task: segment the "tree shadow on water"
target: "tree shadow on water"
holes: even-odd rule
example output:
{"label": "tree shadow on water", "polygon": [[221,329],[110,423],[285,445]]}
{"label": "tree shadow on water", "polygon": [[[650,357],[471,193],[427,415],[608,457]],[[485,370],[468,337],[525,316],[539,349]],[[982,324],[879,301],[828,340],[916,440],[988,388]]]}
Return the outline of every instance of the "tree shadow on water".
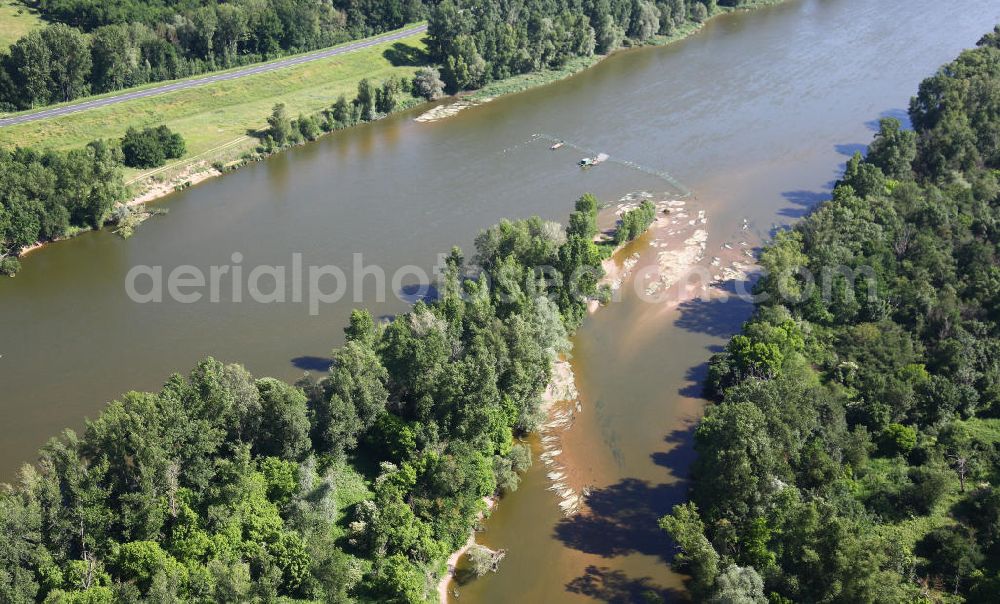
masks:
{"label": "tree shadow on water", "polygon": [[666,436],[664,440],[668,447],[667,451],[659,451],[652,453],[650,457],[654,463],[669,470],[674,477],[684,482],[687,488],[686,480],[696,456],[694,448],[694,434],[697,427],[697,421],[690,421],[684,427],[676,429]]}
{"label": "tree shadow on water", "polygon": [[304,371],[323,372],[329,371],[333,361],[331,358],[311,355],[305,355],[291,359],[291,364],[295,367]]}
{"label": "tree shadow on water", "polygon": [[648,577],[631,578],[621,571],[590,565],[586,569],[583,575],[572,580],[566,584],[566,591],[586,596],[611,604],[625,604],[637,602],[654,602],[658,601],[669,602],[689,601],[682,591],[657,585]]}
{"label": "tree shadow on water", "polygon": [[676,326],[688,331],[696,333],[702,333],[717,337],[729,337],[738,332],[742,325],[751,315],[754,306],[750,301],[737,296],[730,296],[726,298],[695,298],[684,302],[679,305],[679,315],[675,322]]}
{"label": "tree shadow on water", "polygon": [[783,192],[781,196],[792,204],[790,207],[782,208],[778,213],[782,216],[797,219],[802,218],[809,214],[814,208],[822,202],[830,199],[830,193],[827,191],[818,191],[797,190]]}
{"label": "tree shadow on water", "polygon": [[879,121],[882,118],[894,118],[900,121],[902,127],[909,130],[912,129],[912,123],[909,116],[908,110],[900,108],[895,108],[881,112],[878,119],[872,120],[865,123],[865,124],[871,131],[876,132],[878,131],[880,126]]}
{"label": "tree shadow on water", "polygon": [[[708,375],[709,363],[705,362],[688,368],[685,374],[685,379],[686,385],[682,387],[678,390],[678,394],[685,397],[694,398],[704,398],[704,386]],[[720,346],[713,346],[708,348],[710,353],[715,353],[720,352],[724,348]]]}
{"label": "tree shadow on water", "polygon": [[867,151],[867,145],[859,143],[852,143],[848,144],[836,144],[834,147],[838,154],[848,157],[853,157],[856,153],[860,153],[864,156]]}
{"label": "tree shadow on water", "polygon": [[587,512],[563,519],[555,526],[555,536],[567,546],[579,551],[608,558],[636,553],[657,556],[668,562],[672,557],[673,548],[667,536],[657,527],[659,518],[670,512],[673,506],[683,500],[687,493],[687,484],[681,481],[671,484],[654,485],[646,481],[633,478],[627,478],[606,488],[593,490],[586,498]]}
{"label": "tree shadow on water", "polygon": [[414,304],[419,301],[430,303],[438,298],[439,292],[435,286],[430,284],[415,283],[411,284],[402,285],[396,293],[397,298],[409,304]]}
{"label": "tree shadow on water", "polygon": [[383,56],[395,67],[408,66],[418,67],[427,65],[429,62],[429,58],[425,52],[420,49],[399,42],[397,42],[383,52]]}

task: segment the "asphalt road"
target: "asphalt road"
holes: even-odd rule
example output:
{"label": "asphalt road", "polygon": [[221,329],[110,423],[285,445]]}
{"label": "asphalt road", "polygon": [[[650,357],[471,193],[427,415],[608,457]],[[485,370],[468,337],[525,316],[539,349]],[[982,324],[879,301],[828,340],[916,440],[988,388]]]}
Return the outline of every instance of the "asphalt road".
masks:
{"label": "asphalt road", "polygon": [[176,91],[194,88],[212,83],[232,80],[244,77],[278,70],[297,65],[352,52],[372,46],[400,39],[426,31],[427,25],[421,25],[394,33],[368,38],[338,47],[261,64],[253,65],[235,70],[196,79],[176,81],[151,88],[123,93],[115,96],[95,99],[0,119],[0,127],[26,123],[111,105],[131,100],[145,98]]}

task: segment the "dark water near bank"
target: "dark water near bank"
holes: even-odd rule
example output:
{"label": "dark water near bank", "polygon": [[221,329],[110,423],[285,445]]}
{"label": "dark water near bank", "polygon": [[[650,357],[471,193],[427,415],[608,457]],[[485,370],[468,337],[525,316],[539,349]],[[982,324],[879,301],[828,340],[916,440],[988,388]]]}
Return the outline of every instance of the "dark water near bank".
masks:
{"label": "dark water near bank", "polygon": [[[469,251],[475,232],[503,217],[540,216],[564,220],[575,197],[588,190],[609,201],[633,190],[665,191],[669,184],[652,174],[613,162],[581,173],[573,149],[552,152],[532,134],[545,133],[681,179],[708,214],[709,254],[737,233],[743,217],[750,218],[755,235],[766,236],[775,222],[793,221],[824,195],[846,157],[872,138],[872,119],[902,114],[919,81],[1000,21],[1000,5],[991,0],[940,1],[793,0],[782,6],[716,19],[702,32],[671,47],[622,53],[571,79],[466,111],[441,123],[417,124],[407,114],[336,135],[170,197],[168,215],[148,221],[128,242],[102,231],[29,254],[19,277],[0,281],[0,480],[9,480],[45,439],[67,426],[77,427],[125,389],[156,389],[171,372],[185,370],[206,355],[245,363],[252,372],[290,379],[323,365],[355,303],[349,298],[310,317],[307,304],[199,303],[134,304],[125,294],[124,276],[132,266],[227,265],[238,251],[246,271],[257,264],[290,265],[293,253],[301,253],[305,264],[338,264],[351,276],[352,253],[362,252],[364,265],[381,265],[388,273],[408,263],[430,270],[438,254],[457,242]],[[673,596],[682,583],[662,562],[668,555],[654,521],[685,493],[681,478],[690,459],[690,426],[700,411],[696,385],[709,355],[746,317],[745,305],[693,302],[668,312],[629,297],[592,317],[578,335],[574,354],[584,405],[577,436],[593,443],[579,459],[595,486],[590,517],[562,521],[538,463],[516,495],[502,502],[482,540],[509,553],[499,573],[460,588],[462,601],[554,601],[584,597],[627,602],[646,589]],[[407,304],[390,294],[384,303],[365,302],[377,315],[402,311]]]}

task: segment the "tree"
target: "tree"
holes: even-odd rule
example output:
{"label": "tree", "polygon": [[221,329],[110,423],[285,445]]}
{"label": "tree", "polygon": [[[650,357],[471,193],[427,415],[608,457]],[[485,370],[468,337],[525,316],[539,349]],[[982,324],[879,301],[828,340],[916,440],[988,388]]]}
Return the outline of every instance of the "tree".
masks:
{"label": "tree", "polygon": [[6,72],[10,75],[16,96],[7,100],[23,108],[28,108],[49,103],[55,86],[52,76],[52,52],[40,30],[34,30],[23,37],[10,47],[10,55],[3,57]]}
{"label": "tree", "polygon": [[379,600],[387,602],[393,601],[404,602],[421,602],[426,600],[426,582],[423,573],[401,554],[393,554],[385,559],[379,566],[372,580],[372,587],[374,594],[378,596]]}
{"label": "tree", "polygon": [[912,427],[902,425],[897,423],[886,426],[882,433],[882,438],[883,446],[889,454],[899,454],[906,455],[913,449],[917,442],[917,435],[916,430]]}
{"label": "tree", "polygon": [[468,550],[466,554],[468,560],[473,574],[477,577],[483,576],[490,572],[497,572],[499,568],[500,563],[505,556],[505,550],[494,551],[487,547],[477,544],[473,544]]}
{"label": "tree", "polygon": [[123,544],[118,550],[114,558],[113,564],[122,575],[134,578],[142,592],[148,592],[152,589],[162,590],[169,589],[159,582],[172,580],[177,581],[185,581],[187,573],[186,569],[176,560],[162,549],[159,544],[153,541],[137,541]]}
{"label": "tree", "polygon": [[455,92],[462,90],[480,87],[485,83],[486,73],[486,62],[480,54],[472,37],[460,34],[453,42],[453,52],[447,56],[442,75],[449,90]]}
{"label": "tree", "polygon": [[429,101],[437,100],[443,96],[444,85],[439,72],[436,68],[431,67],[418,70],[413,80],[413,86],[414,94],[422,97]]}
{"label": "tree", "polygon": [[310,447],[308,411],[305,397],[301,391],[278,380],[265,378],[256,381],[261,400],[261,421],[254,443],[255,450],[261,454],[296,460],[302,459]]}
{"label": "tree", "polygon": [[82,33],[70,27],[60,24],[53,24],[40,31],[43,39],[52,53],[51,71],[52,83],[50,99],[54,102],[68,101],[89,93],[90,86],[88,80],[92,64],[88,40]]}
{"label": "tree", "polygon": [[375,101],[377,92],[375,86],[366,78],[359,81],[358,85],[357,94],[352,104],[358,109],[361,121],[370,121],[375,119],[376,113]]}
{"label": "tree", "polygon": [[930,532],[918,545],[918,552],[922,555],[931,560],[930,571],[939,575],[951,584],[954,594],[959,594],[962,579],[976,570],[983,560],[983,555],[975,541],[965,528],[960,526],[950,526],[936,529]]}
{"label": "tree", "polygon": [[384,81],[381,87],[376,90],[375,97],[375,109],[380,114],[389,114],[394,111],[398,103],[396,96],[398,89],[398,83],[391,78]]}
{"label": "tree", "polygon": [[598,233],[596,221],[598,205],[597,200],[589,193],[581,197],[576,203],[576,211],[570,215],[569,225],[566,230],[568,236],[578,236],[585,239],[593,239]]}
{"label": "tree", "polygon": [[668,533],[675,542],[680,551],[674,558],[675,562],[692,575],[691,590],[696,597],[703,597],[709,594],[719,574],[719,556],[704,534],[704,525],[699,515],[697,506],[693,503],[675,505],[671,514],[660,519],[659,526]]}
{"label": "tree", "polygon": [[307,116],[301,113],[295,122],[295,123],[302,138],[308,141],[316,140],[320,133],[320,128],[315,116]]}
{"label": "tree", "polygon": [[865,161],[860,152],[856,152],[847,162],[843,179],[837,184],[850,186],[856,194],[863,198],[875,194],[881,194],[885,192],[885,177],[880,168],[873,164]]}
{"label": "tree", "polygon": [[752,567],[741,567],[732,564],[724,570],[717,578],[714,590],[708,600],[709,604],[766,604],[768,600],[764,593],[764,583],[757,571]]}
{"label": "tree", "polygon": [[353,123],[351,105],[349,105],[344,95],[341,95],[332,107],[331,110],[331,116],[334,121],[342,127],[350,125]]}
{"label": "tree", "polygon": [[650,201],[644,200],[639,207],[629,211],[624,214],[621,219],[621,223],[615,233],[615,243],[619,245],[634,239],[646,231],[655,219],[655,205]]}
{"label": "tree", "polygon": [[767,429],[767,421],[760,409],[749,402],[721,403],[709,408],[704,419],[695,431],[695,447],[699,454],[693,470],[696,476],[713,476],[716,480],[700,482],[694,493],[694,500],[702,504],[703,509],[713,509],[712,519],[724,517],[735,523],[746,518],[751,509],[769,499],[777,469],[776,450]]}
{"label": "tree", "polygon": [[122,89],[143,83],[143,77],[139,41],[140,37],[147,32],[139,24],[131,25],[117,24],[100,28],[94,32],[91,40],[92,72],[90,76],[94,92],[104,92]]}
{"label": "tree", "polygon": [[147,168],[160,166],[164,164],[165,160],[164,152],[157,139],[149,133],[140,131],[131,127],[126,132],[121,143],[126,165],[133,167]]}
{"label": "tree", "polygon": [[865,161],[879,167],[886,177],[899,180],[909,178],[911,174],[911,165],[917,154],[916,133],[911,130],[903,130],[900,121],[895,118],[881,118],[879,122],[879,130],[869,147]]}
{"label": "tree", "polygon": [[166,159],[175,159],[181,157],[185,153],[186,147],[183,137],[178,133],[173,133],[165,124],[154,128],[146,128],[141,131],[131,127],[127,130],[121,144],[125,165],[132,167],[155,167],[163,165]]}
{"label": "tree", "polygon": [[612,52],[620,47],[625,37],[625,33],[624,28],[617,23],[611,15],[605,15],[600,18],[595,27],[596,45],[596,50],[604,55]]}
{"label": "tree", "polygon": [[570,235],[564,244],[559,248],[556,266],[563,280],[559,293],[557,302],[567,325],[572,328],[579,324],[583,317],[587,300],[596,293],[598,279],[603,276],[600,252],[592,240],[576,235]]}
{"label": "tree", "polygon": [[267,119],[268,127],[267,134],[279,145],[283,145],[287,143],[292,129],[291,120],[283,103],[278,103],[273,107],[271,116]]}
{"label": "tree", "polygon": [[49,556],[39,544],[41,540],[41,511],[36,503],[27,502],[17,495],[0,493],[0,533],[5,536],[0,542],[0,600],[7,602],[24,602],[35,601],[38,596],[39,586],[34,569],[44,567],[42,576],[55,570],[53,561],[44,559]]}
{"label": "tree", "polygon": [[709,12],[705,5],[700,2],[694,2],[690,9],[691,19],[697,23],[702,23],[708,19]]}
{"label": "tree", "polygon": [[644,0],[638,3],[638,11],[633,12],[630,28],[628,34],[630,38],[640,41],[644,41],[648,39],[658,32],[660,28],[660,11],[651,1]]}
{"label": "tree", "polygon": [[161,166],[166,162],[164,152],[157,139],[149,134],[130,127],[122,140],[122,148],[126,165],[133,167],[147,168]]}
{"label": "tree", "polygon": [[179,133],[173,132],[165,125],[159,125],[153,131],[167,159],[176,159],[182,157],[186,150],[186,145],[184,139]]}
{"label": "tree", "polygon": [[316,404],[314,411],[317,421],[315,428],[318,433],[319,442],[328,450],[339,453],[353,449],[362,435],[374,426],[376,421],[385,410],[388,399],[387,381],[388,374],[380,359],[367,341],[349,340],[346,345],[335,354],[330,374],[320,386],[327,399]]}

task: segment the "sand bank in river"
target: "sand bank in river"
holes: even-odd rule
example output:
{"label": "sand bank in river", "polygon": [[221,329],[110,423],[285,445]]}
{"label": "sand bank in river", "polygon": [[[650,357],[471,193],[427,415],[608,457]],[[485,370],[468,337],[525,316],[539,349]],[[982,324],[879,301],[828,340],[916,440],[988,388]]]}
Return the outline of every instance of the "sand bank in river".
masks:
{"label": "sand bank in river", "polygon": [[[618,248],[603,264],[605,275],[598,285],[610,287],[613,291],[612,302],[620,300],[625,287],[634,286],[637,294],[666,309],[699,296],[715,297],[728,295],[726,288],[734,282],[746,282],[754,268],[752,246],[745,240],[749,226],[745,219],[742,231],[734,233],[707,263],[708,219],[705,211],[697,209],[695,200],[672,199],[656,202],[656,218],[642,238]],[[539,429],[541,449],[538,460],[544,464],[550,490],[557,495],[559,508],[564,515],[587,514],[586,502],[589,491],[586,468],[582,468],[574,449],[582,446],[567,434],[580,414],[586,411],[580,398],[572,365],[566,357],[553,361],[550,381],[542,397],[542,410],[546,419]],[[625,197],[599,217],[600,227],[608,230],[626,212],[637,207],[642,200],[654,198],[649,193],[637,193]],[[448,571],[438,586],[440,601],[447,602],[449,585],[457,563],[475,542],[474,532],[468,542],[448,559]],[[596,312],[601,305],[595,302],[589,306],[590,312]],[[697,272],[702,279],[690,279]]]}
{"label": "sand bank in river", "polygon": [[466,109],[485,103],[492,101],[494,97],[487,97],[480,99],[463,99],[450,103],[439,105],[423,113],[413,120],[421,123],[435,122],[453,116]]}
{"label": "sand bank in river", "polygon": [[[670,199],[656,202],[656,218],[642,238],[621,246],[602,264],[605,274],[598,285],[612,290],[612,303],[621,299],[623,287],[630,283],[654,292],[670,288],[692,269],[704,256],[707,239],[705,211],[698,211],[693,219],[688,217],[687,200]],[[544,396],[547,420],[540,430],[542,449],[540,459],[546,466],[549,488],[558,495],[560,511],[568,517],[584,510],[589,489],[582,471],[567,460],[569,453],[564,446],[564,433],[571,429],[577,416],[586,411],[579,397],[571,364],[566,359],[554,363],[552,380]],[[642,201],[654,198],[648,192],[627,195],[598,219],[609,230],[625,213],[637,208]],[[602,305],[593,300],[589,305],[590,313],[596,312]],[[655,261],[650,261],[651,251]]]}
{"label": "sand bank in river", "polygon": [[[598,285],[612,289],[612,304],[625,298],[626,288],[634,287],[634,295],[641,300],[665,310],[697,297],[720,297],[729,295],[734,283],[747,281],[754,268],[751,244],[744,240],[749,226],[745,220],[743,231],[733,234],[730,242],[706,263],[709,219],[695,199],[669,199],[656,202],[656,218],[647,231],[637,240],[619,248],[603,265],[605,275]],[[586,513],[586,497],[595,477],[582,443],[566,431],[571,429],[579,415],[588,410],[577,391],[572,369],[568,361],[562,361],[553,368],[553,383],[546,393],[548,420],[541,430],[542,460],[545,464],[550,487],[558,495],[560,510],[567,515]],[[612,221],[638,206],[643,199],[654,199],[649,193],[637,193],[624,198],[600,219],[602,228],[610,228]],[[595,301],[588,306],[595,313],[601,306]]]}

